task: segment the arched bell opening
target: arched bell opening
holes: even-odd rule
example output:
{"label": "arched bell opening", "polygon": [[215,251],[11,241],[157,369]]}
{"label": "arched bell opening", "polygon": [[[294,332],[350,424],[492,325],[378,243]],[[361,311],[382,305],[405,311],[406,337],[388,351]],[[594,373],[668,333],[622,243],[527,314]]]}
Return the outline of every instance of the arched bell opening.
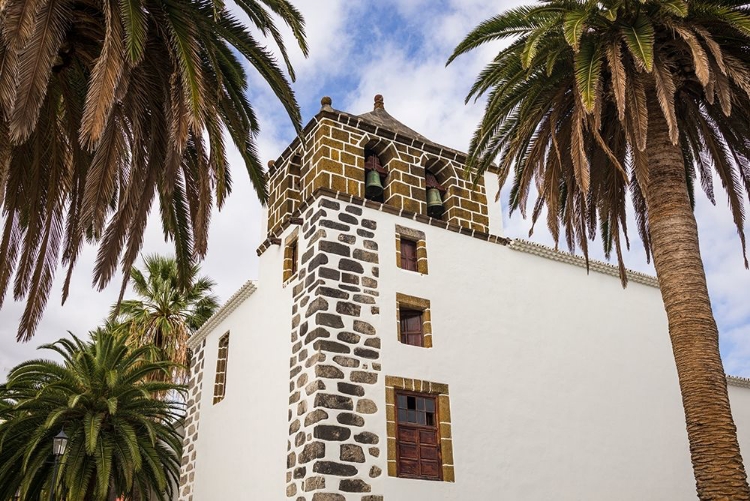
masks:
{"label": "arched bell opening", "polygon": [[365,149],[365,198],[371,200],[382,203],[384,202],[384,189],[387,175],[387,171],[384,166],[379,155],[370,149]]}
{"label": "arched bell opening", "polygon": [[428,169],[425,169],[425,195],[427,215],[437,219],[443,219],[445,212],[444,198],[445,198],[446,189],[438,180],[437,176]]}

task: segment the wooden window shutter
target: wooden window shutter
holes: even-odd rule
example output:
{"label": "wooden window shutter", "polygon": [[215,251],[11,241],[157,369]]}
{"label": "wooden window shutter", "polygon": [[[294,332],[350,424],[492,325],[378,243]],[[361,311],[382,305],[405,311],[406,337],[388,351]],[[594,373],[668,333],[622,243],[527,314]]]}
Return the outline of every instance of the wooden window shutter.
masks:
{"label": "wooden window shutter", "polygon": [[417,243],[413,241],[402,238],[400,241],[401,257],[401,268],[407,270],[414,271],[418,271],[417,260]]}

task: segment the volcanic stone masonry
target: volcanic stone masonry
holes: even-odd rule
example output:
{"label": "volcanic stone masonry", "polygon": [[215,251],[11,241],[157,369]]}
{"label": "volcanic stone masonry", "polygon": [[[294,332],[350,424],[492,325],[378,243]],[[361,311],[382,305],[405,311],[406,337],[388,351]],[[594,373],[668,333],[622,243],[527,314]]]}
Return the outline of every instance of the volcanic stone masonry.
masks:
{"label": "volcanic stone masonry", "polygon": [[204,351],[206,343],[205,338],[193,353],[191,358],[190,377],[188,385],[188,401],[186,405],[187,411],[184,426],[183,451],[180,470],[180,486],[179,501],[193,501],[193,486],[194,482],[196,453],[195,447],[198,437],[200,410],[203,382],[203,369],[205,364]]}
{"label": "volcanic stone masonry", "polygon": [[361,207],[323,197],[315,201],[304,214],[304,224],[297,243],[301,256],[299,273],[287,286],[293,287],[290,373],[289,430],[286,495],[298,501],[382,501],[379,480],[385,468],[384,440],[379,436],[375,416],[383,383],[380,379],[380,355],[381,341],[375,327],[378,314],[378,247],[375,241],[376,222],[365,218]]}

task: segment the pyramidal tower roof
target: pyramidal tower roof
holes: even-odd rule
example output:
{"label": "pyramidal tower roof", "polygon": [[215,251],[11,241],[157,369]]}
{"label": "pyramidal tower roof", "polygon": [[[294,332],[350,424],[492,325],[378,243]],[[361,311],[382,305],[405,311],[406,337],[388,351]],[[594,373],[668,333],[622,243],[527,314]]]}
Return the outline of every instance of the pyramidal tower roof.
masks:
{"label": "pyramidal tower roof", "polygon": [[384,104],[384,100],[383,95],[379,94],[374,97],[374,107],[373,111],[359,115],[359,117],[376,125],[390,130],[395,133],[399,134],[428,143],[434,143],[402,123],[389,114],[385,109]]}

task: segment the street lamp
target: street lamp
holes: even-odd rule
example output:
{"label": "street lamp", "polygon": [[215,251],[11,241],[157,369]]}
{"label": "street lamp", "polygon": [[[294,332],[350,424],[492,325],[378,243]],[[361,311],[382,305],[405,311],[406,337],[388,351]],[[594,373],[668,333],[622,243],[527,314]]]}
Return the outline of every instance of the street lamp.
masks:
{"label": "street lamp", "polygon": [[53,472],[52,483],[50,488],[49,501],[54,501],[54,493],[59,466],[60,459],[64,454],[67,446],[68,438],[62,429],[53,439],[53,454],[55,459]]}

